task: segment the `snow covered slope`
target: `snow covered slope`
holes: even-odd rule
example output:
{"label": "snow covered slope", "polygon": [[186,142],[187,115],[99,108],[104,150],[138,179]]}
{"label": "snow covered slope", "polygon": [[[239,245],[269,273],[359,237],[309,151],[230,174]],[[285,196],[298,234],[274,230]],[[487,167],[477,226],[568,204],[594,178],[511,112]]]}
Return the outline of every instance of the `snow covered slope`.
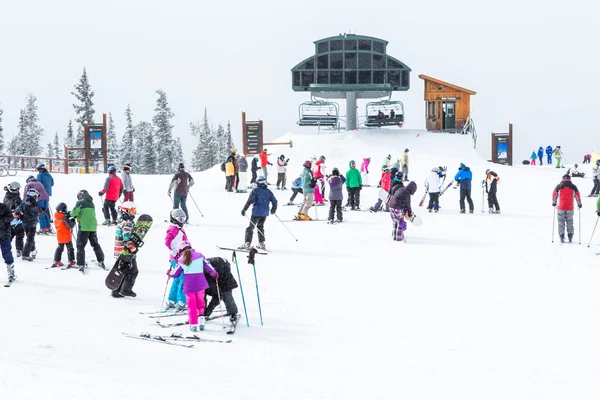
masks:
{"label": "snow covered slope", "polygon": [[[285,224],[299,240],[295,241],[275,217],[269,217],[265,227],[270,255],[257,257],[256,264],[265,325],[260,327],[252,268],[238,254],[250,325],[247,329],[243,316],[232,344],[198,343],[192,350],[123,338],[121,332],[168,334],[187,329],[164,329],[140,312],[159,308],[166,282],[167,252],[163,242],[170,205],[166,192],[171,176],[134,176],[138,213],[150,213],[156,221],[140,254],[136,299],[112,299],[104,285],[105,272],[91,265],[87,277],[76,271],[46,270],[56,245],[54,237],[37,237],[38,259],[32,263],[16,261],[17,281],[11,288],[0,290],[0,394],[2,399],[151,399],[187,397],[234,399],[597,399],[600,393],[597,383],[600,327],[595,322],[600,307],[598,259],[586,245],[596,221],[594,199],[584,198],[581,226],[584,245],[551,244],[552,222],[551,192],[565,171],[546,166],[494,166],[478,158],[468,137],[415,131],[381,131],[319,135],[285,135],[294,141],[294,148],[272,147],[272,163],[280,153],[289,157],[288,182],[299,174],[303,160],[325,154],[330,169],[337,165],[344,174],[349,160],[372,156],[371,183],[376,185],[378,164],[388,154],[397,159],[405,148],[410,148],[410,176],[419,186],[412,203],[423,218],[422,227],[409,226],[406,244],[391,241],[391,221],[387,213],[347,212],[345,223],[333,227],[322,222],[290,222]],[[224,176],[217,168],[194,175],[197,182],[191,192],[205,216],[201,218],[191,199],[187,199],[193,225],[186,229],[195,248],[207,255],[231,259],[231,253],[215,249],[217,245],[241,245],[248,220],[239,214],[248,195],[224,192]],[[450,189],[442,198],[440,214],[425,213],[416,206],[423,193],[424,176],[432,167],[447,164],[451,178],[461,161],[473,169],[475,215],[459,215],[457,190]],[[57,175],[53,205],[63,200],[72,207],[79,189],[86,188],[94,195],[102,186],[104,175]],[[501,177],[498,196],[503,215],[481,214],[481,182],[486,168],[493,168]],[[99,235],[108,261],[112,255],[114,228],[99,227]],[[288,221],[297,209],[283,206],[292,192],[273,191],[281,202],[277,216]],[[361,208],[366,209],[376,201],[378,189],[370,187],[361,192]],[[218,321],[210,323],[206,337],[225,338]],[[573,180],[585,195],[591,190],[591,179]],[[323,220],[326,207],[310,210]],[[240,291],[234,295],[242,312]],[[28,174],[20,173],[17,180],[23,181]],[[2,178],[2,186],[13,179]],[[88,247],[88,261],[94,258]]]}

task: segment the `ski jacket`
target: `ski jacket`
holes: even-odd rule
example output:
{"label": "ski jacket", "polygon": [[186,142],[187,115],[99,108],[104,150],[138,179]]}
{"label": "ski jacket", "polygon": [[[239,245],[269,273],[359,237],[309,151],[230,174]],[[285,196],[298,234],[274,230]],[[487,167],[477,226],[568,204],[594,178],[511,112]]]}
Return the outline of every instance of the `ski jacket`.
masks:
{"label": "ski jacket", "polygon": [[13,214],[10,209],[9,206],[3,203],[0,203],[0,241],[9,241],[12,239],[11,230],[11,223],[13,219]]}
{"label": "ski jacket", "polygon": [[312,182],[313,177],[310,168],[304,167],[304,168],[301,174],[302,185],[302,189],[304,194],[309,194],[313,192],[314,188],[310,187],[310,183]]}
{"label": "ski jacket", "polygon": [[553,148],[551,146],[547,146],[546,149],[546,154],[548,155],[552,155],[553,151]]}
{"label": "ski jacket", "polygon": [[114,253],[114,257],[117,258],[122,254],[127,254],[129,253],[128,249],[133,245],[132,240],[135,224],[132,220],[121,220],[118,224],[116,228],[115,236]]}
{"label": "ski jacket", "polygon": [[123,188],[123,192],[133,192],[136,190],[135,189],[132,183],[132,179],[130,173],[131,172],[123,171],[121,175],[121,179]]}
{"label": "ski jacket", "polygon": [[36,189],[39,193],[40,195],[36,201],[49,200],[49,197],[45,189],[44,185],[39,182],[36,178],[32,178],[26,185],[24,189],[23,200],[27,200],[27,193],[31,188]]}
{"label": "ski jacket", "polygon": [[544,154],[544,151],[542,147],[540,146],[538,150],[538,154],[537,152],[538,158],[542,159]]}
{"label": "ski jacket", "polygon": [[315,179],[319,179],[324,177],[323,173],[325,168],[324,162],[320,159],[314,163],[314,164],[312,172],[313,172],[313,178]]}
{"label": "ski jacket", "polygon": [[105,194],[107,200],[113,201],[117,201],[121,197],[123,190],[123,184],[120,178],[114,173],[109,175],[106,179],[103,189],[101,191],[102,194]]}
{"label": "ski jacket", "polygon": [[77,218],[79,226],[79,230],[83,232],[95,232],[97,229],[97,222],[96,217],[95,208],[92,197],[88,193],[84,193],[82,199],[77,201],[73,210],[69,212],[69,216]]}
{"label": "ski jacket", "polygon": [[10,192],[6,192],[3,202],[3,203],[7,205],[11,211],[14,211],[22,202],[20,195],[18,192],[12,193]]}
{"label": "ski jacket", "polygon": [[302,177],[297,177],[292,183],[291,188],[294,189],[302,189]]}
{"label": "ski jacket", "polygon": [[253,204],[252,212],[252,216],[264,217],[268,216],[270,211],[269,206],[271,202],[273,213],[275,213],[277,208],[277,200],[273,194],[268,188],[260,186],[252,190],[246,203],[243,209],[245,211]]}
{"label": "ski jacket", "polygon": [[592,167],[592,173],[594,178],[596,179],[600,179],[600,165],[596,164]]}
{"label": "ski jacket", "polygon": [[417,186],[415,182],[411,181],[407,186],[396,190],[395,194],[392,196],[389,202],[389,207],[396,209],[405,210],[410,217],[412,215],[411,200],[411,196],[417,191]]}
{"label": "ski jacket", "polygon": [[35,228],[38,222],[39,216],[42,215],[42,212],[36,201],[30,198],[26,199],[15,209],[14,216],[22,221],[24,228]]}
{"label": "ski jacket", "polygon": [[582,205],[580,195],[578,188],[568,179],[566,179],[561,181],[556,187],[553,192],[552,197],[552,201],[553,205],[557,205],[557,209],[561,211],[565,211],[574,210],[574,203],[573,199],[575,198],[579,207]]}
{"label": "ski jacket", "polygon": [[187,196],[189,190],[195,183],[191,175],[183,170],[181,170],[174,174],[171,182],[169,188],[169,192],[175,187],[175,195],[180,196]]}
{"label": "ski jacket", "polygon": [[175,256],[177,255],[177,251],[180,241],[188,241],[187,236],[183,228],[175,224],[171,223],[167,230],[165,240],[165,244],[170,252],[169,257],[170,261],[176,261]]}
{"label": "ski jacket", "polygon": [[389,192],[389,191],[391,187],[391,173],[389,170],[388,172],[384,172],[381,177],[381,188]]}
{"label": "ski jacket", "polygon": [[426,179],[424,184],[426,188],[429,193],[439,193],[440,191],[441,181],[439,176],[437,172],[432,171],[428,176]]}
{"label": "ski jacket", "polygon": [[535,160],[537,159],[537,156],[535,152],[532,152],[532,155],[531,155],[530,159]]}
{"label": "ski jacket", "polygon": [[207,289],[209,286],[204,275],[204,271],[216,278],[218,273],[215,270],[202,254],[191,249],[192,255],[190,265],[187,266],[183,264],[183,254],[177,261],[178,263],[175,270],[170,273],[171,278],[178,278],[183,272],[184,276],[183,291],[185,294],[189,293],[198,292]]}
{"label": "ski jacket", "polygon": [[[226,260],[220,257],[215,257],[206,259],[218,274],[218,280],[216,280],[209,274],[205,272],[205,278],[209,286],[204,293],[212,297],[216,297],[220,294],[227,292],[229,292],[238,287],[238,284],[231,271],[230,263]],[[219,292],[217,292],[216,284],[218,281]]]}
{"label": "ski jacket", "polygon": [[255,157],[254,157],[251,163],[251,171],[257,171],[261,168],[258,167],[258,159]]}
{"label": "ski jacket", "polygon": [[59,244],[65,244],[71,242],[72,238],[71,227],[69,223],[67,214],[59,212],[55,212],[54,217],[54,223],[56,232],[57,240]]}
{"label": "ski jacket", "polygon": [[493,171],[491,171],[487,174],[485,184],[486,182],[486,193],[496,193],[497,191],[497,183],[498,183],[500,179],[497,174]]}
{"label": "ski jacket", "polygon": [[346,174],[346,186],[349,188],[357,188],[362,186],[362,177],[359,171],[359,170],[354,167],[350,167]]}
{"label": "ski jacket", "polygon": [[369,158],[364,158],[361,164],[360,171],[361,172],[369,173],[368,169],[370,162]]}
{"label": "ski jacket", "polygon": [[562,158],[563,155],[561,149],[557,147],[557,148],[554,149],[552,153],[553,154],[555,158]]}
{"label": "ski jacket", "polygon": [[395,178],[394,178],[391,183],[391,186],[389,192],[390,196],[393,196],[396,192],[399,189],[405,186],[404,185],[402,181],[403,180],[399,180]]}
{"label": "ski jacket", "polygon": [[235,174],[234,161],[232,160],[227,162],[225,168],[225,172],[226,176],[232,176]]}
{"label": "ski jacket", "polygon": [[277,161],[277,173],[285,173],[287,164],[285,161],[278,158]]}
{"label": "ski jacket", "polygon": [[37,175],[37,179],[44,187],[48,195],[48,196],[52,196],[52,188],[54,184],[54,182],[53,178],[49,172],[45,169],[41,169],[43,170]]}
{"label": "ski jacket", "polygon": [[266,166],[271,164],[268,160],[268,154],[264,150],[260,155],[261,167],[266,167]]}
{"label": "ski jacket", "polygon": [[240,173],[246,173],[248,168],[248,163],[246,159],[245,158],[241,158],[239,159],[238,160],[238,168]]}
{"label": "ski jacket", "polygon": [[338,175],[332,175],[327,179],[330,188],[329,199],[331,201],[339,200],[343,200],[343,186],[346,180],[344,176]]}
{"label": "ski jacket", "polygon": [[404,152],[401,160],[402,164],[402,166],[409,166],[409,159],[408,152]]}
{"label": "ski jacket", "polygon": [[472,174],[469,167],[468,167],[461,163],[461,167],[460,167],[458,172],[455,176],[453,180],[460,184],[461,191],[462,190],[471,190],[471,186]]}

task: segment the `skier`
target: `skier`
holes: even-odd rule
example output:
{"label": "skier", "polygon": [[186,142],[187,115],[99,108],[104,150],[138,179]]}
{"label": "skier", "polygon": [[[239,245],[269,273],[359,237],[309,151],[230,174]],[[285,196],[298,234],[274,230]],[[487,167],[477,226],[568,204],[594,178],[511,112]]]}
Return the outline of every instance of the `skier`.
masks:
{"label": "skier", "polygon": [[251,187],[253,187],[253,189],[256,185],[257,175],[257,171],[260,169],[258,165],[258,161],[259,161],[257,157],[253,157],[253,158],[251,162],[251,172],[252,176],[251,181]]}
{"label": "skier", "polygon": [[115,237],[114,255],[116,259],[122,254],[133,254],[129,262],[121,261],[119,267],[123,274],[123,278],[120,287],[112,291],[111,295],[116,298],[129,297],[136,297],[136,293],[132,290],[139,272],[136,259],[136,246],[132,240],[135,224],[136,207],[133,202],[127,201],[122,204],[120,210],[121,214],[116,228]]}
{"label": "skier", "polygon": [[331,176],[326,180],[328,181],[330,190],[329,195],[330,207],[329,214],[328,223],[334,223],[334,214],[337,213],[337,222],[343,222],[342,208],[343,192],[343,187],[346,180],[344,176],[339,174],[339,168],[333,168]]}
{"label": "skier", "polygon": [[435,211],[436,214],[439,210],[439,206],[440,188],[441,184],[438,167],[434,167],[431,171],[427,177],[425,181],[425,187],[429,195],[429,202],[427,208],[429,212]]}
{"label": "skier", "polygon": [[240,193],[245,193],[247,189],[247,176],[248,162],[243,154],[237,154],[237,161],[239,173],[239,178],[236,182],[236,191]]}
{"label": "skier", "polygon": [[52,195],[52,188],[54,184],[53,178],[46,168],[43,163],[39,163],[36,168],[38,172],[36,179],[43,185],[46,192],[48,196],[48,200],[44,200],[40,197],[38,201],[38,205],[42,211],[42,213],[39,218],[40,228],[41,232],[45,234],[49,234],[53,233],[51,227],[51,222],[49,204],[49,199]]}
{"label": "skier", "polygon": [[368,186],[368,178],[369,170],[368,170],[371,159],[370,157],[366,157],[368,158],[363,158],[360,169],[361,174],[364,185],[362,186]]}
{"label": "skier", "polygon": [[[382,189],[389,193],[391,188],[392,175],[389,167],[383,166],[382,168],[381,189]],[[369,212],[376,212],[380,211],[383,201],[381,198],[378,198],[375,204],[369,208]],[[386,209],[388,208],[386,203]]]}
{"label": "skier", "polygon": [[497,192],[497,185],[500,180],[497,174],[489,169],[486,170],[485,190],[488,195],[487,198],[489,210],[488,209],[489,214],[500,214],[500,207],[496,196]]}
{"label": "skier", "polygon": [[292,181],[292,184],[291,189],[293,193],[287,205],[293,205],[294,200],[296,197],[298,193],[303,193],[302,184],[302,178],[301,176]]}
{"label": "skier", "polygon": [[122,170],[121,179],[123,186],[123,202],[130,201],[134,202],[134,195],[135,189],[133,185],[131,175],[130,176],[131,168],[131,164],[126,163]]}
{"label": "skier", "polygon": [[89,241],[96,256],[96,260],[101,268],[105,269],[104,262],[104,254],[98,241],[97,232],[97,222],[95,208],[91,195],[85,190],[80,190],[77,195],[78,200],[72,210],[67,216],[77,218],[78,226],[76,244],[77,252],[76,257],[77,265],[80,271],[84,273],[85,267],[85,247]]}
{"label": "skier", "polygon": [[14,261],[11,244],[12,240],[11,233],[11,222],[13,218],[10,207],[6,204],[0,202],[0,250],[1,250],[3,259],[6,264],[9,285],[14,281]]}
{"label": "skier", "polygon": [[543,164],[544,149],[541,145],[538,150],[537,155],[539,161],[539,165],[542,166]]}
{"label": "skier", "polygon": [[263,176],[265,179],[266,185],[270,185],[267,180],[268,179],[268,175],[267,166],[272,166],[272,162],[271,164],[268,160],[267,148],[264,148],[260,156],[261,165]]}
{"label": "skier", "polygon": [[325,190],[325,181],[326,167],[325,163],[326,159],[325,156],[321,155],[318,160],[315,161],[312,168],[313,178],[318,180],[318,182],[315,188],[315,203],[322,205],[324,204]]}
{"label": "skier", "polygon": [[237,151],[236,149],[232,149],[231,151],[233,155],[233,161],[232,159],[234,170],[234,182],[231,188],[233,189],[235,186],[235,189],[236,193],[238,189],[240,176],[239,175],[239,168]]}
{"label": "skier", "polygon": [[388,198],[386,202],[386,208],[389,212],[389,200],[396,192],[396,191],[404,186],[402,178],[402,172],[392,168],[391,172],[391,176],[395,177],[392,179]]}
{"label": "skier", "polygon": [[190,329],[193,332],[203,331],[205,323],[205,316],[204,318],[205,306],[204,293],[209,286],[204,275],[204,271],[217,280],[219,275],[202,254],[192,249],[191,244],[187,241],[182,241],[178,247],[177,267],[174,272],[170,270],[166,273],[171,277],[176,278],[184,274],[183,290],[185,293],[188,306],[188,313]]}
{"label": "skier", "polygon": [[571,175],[573,177],[584,177],[586,173],[580,172],[577,170],[578,166],[578,164],[574,164],[574,167],[568,169],[567,174]]}
{"label": "skier", "polygon": [[404,219],[405,215],[411,218],[413,214],[411,206],[411,196],[415,194],[417,187],[416,183],[412,181],[405,187],[398,189],[389,201],[390,215],[393,222],[393,228],[392,235],[394,241],[405,241],[404,231],[406,230],[406,223]]}
{"label": "skier", "polygon": [[594,186],[590,194],[590,197],[594,197],[599,195],[600,191],[600,159],[598,159],[592,169],[592,173]]}
{"label": "skier", "polygon": [[[169,250],[169,262],[173,271],[176,269],[176,257],[179,244],[183,241],[188,241],[187,235],[183,228],[186,218],[184,211],[180,209],[173,209],[170,214],[170,224],[166,231],[165,244]],[[186,297],[183,291],[183,276],[181,276],[173,279],[165,310],[175,309],[179,311],[183,311],[187,309],[186,302]]]}
{"label": "skier", "polygon": [[22,255],[22,260],[29,261],[33,261],[37,254],[35,243],[36,226],[38,222],[39,215],[42,213],[37,203],[37,201],[40,196],[39,192],[34,188],[32,188],[27,191],[25,200],[15,209],[14,216],[15,218],[20,219],[23,225],[26,241]]}
{"label": "skier", "polygon": [[561,161],[563,157],[563,152],[562,154],[561,146],[556,146],[552,153],[553,154],[555,159],[556,159],[556,168],[560,168],[561,166]]}
{"label": "skier", "polygon": [[[387,155],[389,156],[385,157],[382,163],[382,170],[386,167],[390,168],[391,166],[391,155]],[[378,183],[377,188],[380,188],[381,186],[381,177],[380,180]],[[399,162],[398,165],[395,169],[399,169]],[[349,207],[349,203],[348,201],[348,205]],[[349,199],[348,200],[349,202]]]}
{"label": "skier", "polygon": [[530,160],[531,160],[530,165],[536,165],[536,162],[537,156],[534,150],[531,155]]}
{"label": "skier", "polygon": [[552,163],[552,159],[553,149],[549,144],[546,148],[547,162],[548,165],[551,165]]}
{"label": "skier", "polygon": [[233,192],[234,183],[235,175],[235,157],[234,157],[230,155],[227,159],[225,166],[225,170],[226,180],[225,190],[228,192]]}
{"label": "skier", "polygon": [[356,168],[356,164],[354,160],[349,161],[349,169],[346,174],[346,184],[349,196],[351,210],[360,211],[360,192],[362,188],[362,180],[360,172]]}
{"label": "skier", "polygon": [[54,217],[54,221],[58,244],[54,254],[54,260],[53,267],[61,267],[65,265],[61,261],[62,256],[65,246],[67,247],[67,255],[69,268],[76,266],[74,249],[72,241],[72,227],[74,226],[74,222],[68,216],[67,205],[62,202],[57,205]]}
{"label": "skier", "polygon": [[211,296],[211,300],[206,307],[204,311],[204,317],[208,318],[219,304],[221,299],[225,304],[226,314],[230,316],[230,323],[234,325],[239,317],[238,313],[238,309],[232,294],[233,289],[237,288],[238,284],[231,271],[230,263],[226,260],[220,257],[215,257],[206,259],[218,274],[218,279],[214,279],[210,274],[205,272],[204,275],[209,286],[205,291],[205,304],[206,302],[206,295]]}
{"label": "skier", "polygon": [[286,167],[289,161],[289,158],[286,160],[284,155],[282,154],[277,160],[277,170],[278,176],[276,186],[277,186],[277,190],[287,190],[285,186],[286,184]]}
{"label": "skier", "polygon": [[169,197],[171,197],[171,191],[175,188],[175,192],[173,200],[173,209],[181,208],[184,212],[186,216],[186,223],[189,223],[189,215],[186,204],[188,194],[190,189],[195,183],[191,175],[185,171],[184,163],[180,163],[178,167],[178,172],[174,174],[168,190]]}
{"label": "skier", "polygon": [[[33,176],[29,176],[26,181],[26,186],[25,184],[24,191],[23,200],[26,200],[28,191],[31,189],[35,189],[38,193],[38,196],[36,200],[36,205],[40,208],[39,213],[36,218],[37,222],[39,219],[47,210],[42,208],[39,204],[40,201],[47,206],[49,197],[43,184],[34,177]],[[48,225],[44,230],[40,227],[39,234],[51,234],[52,232]]]}
{"label": "skier", "polygon": [[[6,192],[3,202],[8,207],[12,214],[22,202],[19,190],[21,186],[18,182],[11,182],[3,188]],[[12,236],[16,237],[15,244],[17,258],[22,256],[24,236],[25,236],[23,224],[20,219],[15,219],[11,222],[12,232]]]}
{"label": "skier", "polygon": [[277,207],[277,200],[271,191],[267,187],[267,183],[265,177],[259,177],[257,181],[257,187],[251,192],[247,201],[241,212],[242,216],[244,216],[248,208],[253,204],[252,213],[249,225],[245,232],[245,244],[241,247],[245,249],[250,248],[252,241],[254,228],[256,227],[258,231],[259,243],[257,248],[266,250],[264,224],[269,213],[269,204],[272,204],[270,211],[271,214],[275,214]]}
{"label": "skier", "polygon": [[582,207],[581,198],[577,187],[572,183],[570,175],[566,174],[562,177],[562,181],[555,188],[552,195],[552,206],[557,207],[558,231],[561,243],[564,243],[565,239],[565,223],[567,228],[568,239],[571,244],[574,232],[573,220],[574,218],[574,204],[573,199],[575,199],[580,210]]}
{"label": "skier", "polygon": [[[109,175],[107,176],[103,189],[97,193],[101,197],[106,194],[106,198],[103,205],[103,212],[105,219],[103,225],[117,225],[117,216],[116,203],[122,195],[123,189],[123,184],[120,178],[116,174],[116,167],[110,166],[107,171]],[[112,223],[110,218],[112,214]]]}
{"label": "skier", "polygon": [[304,168],[301,174],[302,187],[302,191],[304,196],[303,202],[300,207],[297,215],[294,219],[301,220],[313,220],[308,216],[308,212],[313,203],[314,199],[314,187],[316,182],[313,178],[311,170],[311,162],[308,160],[303,163]]}
{"label": "skier", "polygon": [[456,184],[455,188],[460,185],[460,198],[459,202],[460,208],[460,213],[465,215],[465,197],[469,205],[469,213],[473,214],[474,210],[474,206],[473,202],[471,198],[471,187],[472,173],[470,170],[470,168],[461,163],[458,171],[454,178]]}
{"label": "skier", "polygon": [[408,177],[409,159],[408,154],[410,149],[406,148],[401,159],[402,164],[402,168],[403,178],[405,182],[408,181]]}
{"label": "skier", "polygon": [[585,153],[584,158],[583,164],[590,164],[591,162],[591,154],[586,154]]}

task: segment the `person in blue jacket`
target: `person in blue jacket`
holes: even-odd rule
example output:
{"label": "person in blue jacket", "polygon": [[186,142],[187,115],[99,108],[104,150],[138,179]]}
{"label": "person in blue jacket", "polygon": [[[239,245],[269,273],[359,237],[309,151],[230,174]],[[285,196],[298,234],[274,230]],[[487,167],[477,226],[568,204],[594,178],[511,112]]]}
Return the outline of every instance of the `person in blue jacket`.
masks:
{"label": "person in blue jacket", "polygon": [[544,151],[542,146],[540,146],[537,153],[538,158],[539,162],[539,165],[543,165],[543,159]]}
{"label": "person in blue jacket", "polygon": [[[40,228],[41,232],[46,234],[52,232],[50,217],[49,204],[49,199],[47,200],[38,200],[38,205],[42,211],[42,213],[39,218]],[[52,188],[54,184],[53,179],[51,175],[45,167],[44,163],[39,163],[36,168],[38,170],[38,174],[36,179],[43,185],[49,197],[53,196],[52,195]]]}
{"label": "person in blue jacket", "polygon": [[546,148],[547,160],[548,165],[551,165],[552,163],[552,159],[553,149],[549,144]]}
{"label": "person in blue jacket", "polygon": [[294,200],[296,197],[298,193],[303,194],[302,185],[302,178],[301,176],[297,178],[292,182],[291,189],[293,193],[287,205],[293,205]]}
{"label": "person in blue jacket", "polygon": [[[258,231],[259,242],[258,249],[266,249],[265,243],[264,224],[269,213],[275,214],[277,207],[277,200],[271,191],[267,187],[267,182],[265,177],[261,176],[257,179],[257,187],[252,190],[246,203],[241,212],[243,217],[248,209],[253,203],[252,214],[249,225],[245,232],[245,244],[241,247],[246,249],[250,247],[252,241],[254,228],[256,227]],[[269,211],[269,204],[273,204],[272,205]]]}
{"label": "person in blue jacket", "polygon": [[460,184],[460,213],[465,215],[465,197],[469,205],[469,213],[473,214],[474,210],[474,206],[473,202],[471,198],[471,189],[472,173],[469,167],[461,163],[458,172],[455,176],[453,180],[457,182],[456,185],[459,186]]}

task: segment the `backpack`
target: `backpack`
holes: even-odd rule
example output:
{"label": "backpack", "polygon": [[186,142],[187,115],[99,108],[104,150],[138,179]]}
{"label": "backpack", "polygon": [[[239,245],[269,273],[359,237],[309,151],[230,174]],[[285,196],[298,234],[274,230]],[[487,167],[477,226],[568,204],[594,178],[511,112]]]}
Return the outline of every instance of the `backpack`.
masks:
{"label": "backpack", "polygon": [[221,165],[221,172],[226,172],[226,162],[223,162]]}
{"label": "backpack", "polygon": [[316,186],[317,180],[318,179],[312,178],[311,179],[311,180],[309,184],[310,189],[311,188],[314,188]]}

